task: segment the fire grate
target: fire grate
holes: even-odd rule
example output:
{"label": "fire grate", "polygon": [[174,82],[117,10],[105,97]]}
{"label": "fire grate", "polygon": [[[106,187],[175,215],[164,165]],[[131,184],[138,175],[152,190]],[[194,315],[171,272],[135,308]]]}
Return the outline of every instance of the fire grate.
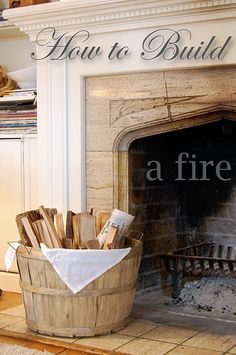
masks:
{"label": "fire grate", "polygon": [[159,255],[165,266],[167,272],[171,274],[172,280],[172,286],[173,290],[172,295],[173,298],[178,298],[183,284],[182,277],[191,275],[198,276],[236,276],[236,246],[231,246],[219,244],[212,242],[203,242],[190,246],[175,250],[170,254],[163,254]]}

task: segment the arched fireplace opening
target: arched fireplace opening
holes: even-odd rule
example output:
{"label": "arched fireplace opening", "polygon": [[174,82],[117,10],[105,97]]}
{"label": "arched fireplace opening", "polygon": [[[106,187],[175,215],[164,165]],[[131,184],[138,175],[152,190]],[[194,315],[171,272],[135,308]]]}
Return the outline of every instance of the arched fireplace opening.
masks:
{"label": "arched fireplace opening", "polygon": [[144,233],[144,254],[139,275],[138,289],[143,291],[159,290],[167,285],[167,276],[160,265],[158,254],[169,252],[174,249],[192,244],[201,241],[213,241],[236,245],[236,151],[235,147],[236,141],[236,122],[225,118],[214,122],[198,126],[142,138],[133,141],[129,148],[128,160],[129,180],[129,212],[136,216],[134,228]]}

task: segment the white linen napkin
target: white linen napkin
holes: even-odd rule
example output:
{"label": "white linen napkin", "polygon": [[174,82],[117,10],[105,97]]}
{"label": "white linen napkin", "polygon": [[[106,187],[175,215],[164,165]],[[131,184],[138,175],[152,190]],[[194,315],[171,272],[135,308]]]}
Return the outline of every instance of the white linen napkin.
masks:
{"label": "white linen napkin", "polygon": [[48,259],[57,273],[71,291],[75,294],[85,287],[108,270],[117,264],[130,252],[131,248],[106,250],[97,250],[91,249],[79,250],[63,249],[59,248],[49,249],[44,243],[40,244],[43,255]]}
{"label": "white linen napkin", "polygon": [[16,253],[18,247],[22,245],[19,241],[12,241],[9,246],[5,255],[5,263],[6,271],[9,271],[13,263]]}

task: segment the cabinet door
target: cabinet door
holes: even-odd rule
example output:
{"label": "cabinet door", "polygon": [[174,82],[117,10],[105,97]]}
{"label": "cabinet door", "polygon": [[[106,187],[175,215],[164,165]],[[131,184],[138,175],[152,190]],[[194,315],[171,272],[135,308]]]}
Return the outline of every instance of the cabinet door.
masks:
{"label": "cabinet door", "polygon": [[[18,233],[15,221],[15,216],[23,210],[24,200],[24,182],[23,159],[23,144],[20,139],[0,139],[0,267],[1,271],[5,271],[5,263],[4,261],[5,253],[8,247],[7,242],[18,239]],[[15,264],[11,271],[17,271]]]}

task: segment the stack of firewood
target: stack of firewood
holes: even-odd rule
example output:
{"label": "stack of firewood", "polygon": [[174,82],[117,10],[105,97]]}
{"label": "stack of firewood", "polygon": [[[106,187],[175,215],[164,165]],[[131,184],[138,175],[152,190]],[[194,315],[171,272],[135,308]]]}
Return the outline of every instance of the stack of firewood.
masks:
{"label": "stack of firewood", "polygon": [[100,232],[111,216],[111,212],[101,212],[96,215],[98,216],[93,215],[93,209],[91,212],[75,213],[68,211],[64,213],[57,213],[57,209],[46,209],[41,205],[38,210],[30,211],[17,215],[16,220],[21,240],[24,245],[36,248],[40,248],[40,243],[43,243],[50,248],[84,249],[117,249],[123,247],[125,238],[121,236],[117,227],[112,225],[109,225],[105,242],[101,245],[98,237]]}

